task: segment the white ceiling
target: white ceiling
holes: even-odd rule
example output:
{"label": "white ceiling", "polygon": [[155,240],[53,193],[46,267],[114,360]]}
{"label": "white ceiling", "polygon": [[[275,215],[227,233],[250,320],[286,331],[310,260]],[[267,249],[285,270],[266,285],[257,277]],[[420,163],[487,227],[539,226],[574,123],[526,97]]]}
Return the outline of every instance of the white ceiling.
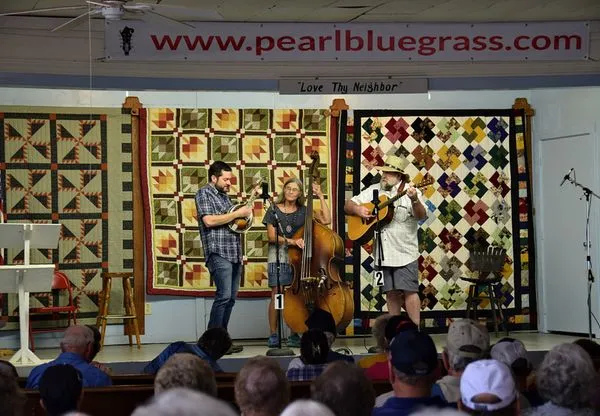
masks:
{"label": "white ceiling", "polygon": [[[175,19],[184,20],[262,21],[267,22],[283,21],[296,22],[471,22],[516,21],[589,20],[600,20],[600,0],[395,0],[387,1],[365,0],[252,0],[147,0],[136,3],[158,4],[156,11]],[[36,16],[73,17],[86,11],[87,5],[84,0],[1,0],[0,5],[0,14],[4,13],[65,6],[82,6],[82,9],[55,11],[36,14]]]}

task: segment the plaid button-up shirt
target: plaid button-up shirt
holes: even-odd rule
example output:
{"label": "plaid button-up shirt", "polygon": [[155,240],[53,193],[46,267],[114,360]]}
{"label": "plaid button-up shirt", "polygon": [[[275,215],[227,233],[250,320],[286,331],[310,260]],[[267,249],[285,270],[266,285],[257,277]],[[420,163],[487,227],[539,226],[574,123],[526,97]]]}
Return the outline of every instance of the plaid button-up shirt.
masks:
{"label": "plaid button-up shirt", "polygon": [[227,195],[217,190],[214,186],[207,184],[198,191],[195,198],[198,215],[198,219],[199,229],[206,260],[208,259],[211,254],[216,254],[233,263],[242,262],[241,243],[240,235],[231,231],[226,224],[215,227],[205,227],[202,217],[206,215],[218,215],[227,213],[232,205],[231,201]]}

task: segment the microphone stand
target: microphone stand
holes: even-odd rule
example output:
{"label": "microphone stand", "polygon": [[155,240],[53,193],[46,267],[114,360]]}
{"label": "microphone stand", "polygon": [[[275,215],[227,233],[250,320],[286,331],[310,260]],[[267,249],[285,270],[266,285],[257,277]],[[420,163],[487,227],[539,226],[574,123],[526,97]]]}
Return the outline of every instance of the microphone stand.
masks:
{"label": "microphone stand", "polygon": [[[277,214],[277,206],[272,201],[268,196],[265,201],[269,200],[269,205],[273,212],[275,221],[274,225],[276,234],[275,233],[276,269],[277,295],[281,295],[282,293],[280,281],[280,274],[281,266],[279,252],[280,245],[279,243],[280,229],[281,231],[281,235],[285,236],[281,227],[281,223]],[[275,309],[275,312],[277,316],[277,328],[278,340],[277,347],[268,349],[265,356],[293,356],[295,355],[292,349],[288,348],[281,348],[282,330],[282,310]],[[272,301],[275,302],[276,298]],[[275,305],[272,306],[275,308]]]}
{"label": "microphone stand", "polygon": [[[373,214],[375,218],[375,225],[373,242],[376,261],[375,264],[375,272],[379,271],[379,272],[383,273],[382,268],[382,261],[384,260],[384,256],[383,247],[381,243],[381,223],[379,219],[379,193],[377,189],[373,189],[373,197],[372,204],[374,205],[373,210]],[[378,348],[375,346],[368,348],[368,352],[371,353],[379,352]],[[379,285],[379,291],[381,288]]]}
{"label": "microphone stand", "polygon": [[591,294],[592,285],[594,281],[594,276],[593,276],[590,250],[591,246],[590,235],[590,219],[592,195],[600,199],[600,196],[587,187],[577,182],[574,173],[573,178],[568,177],[567,180],[577,187],[581,188],[584,193],[584,196],[586,200],[586,215],[585,238],[584,246],[586,249],[587,286],[587,297],[588,319],[588,336],[591,341],[592,338],[592,319]]}

